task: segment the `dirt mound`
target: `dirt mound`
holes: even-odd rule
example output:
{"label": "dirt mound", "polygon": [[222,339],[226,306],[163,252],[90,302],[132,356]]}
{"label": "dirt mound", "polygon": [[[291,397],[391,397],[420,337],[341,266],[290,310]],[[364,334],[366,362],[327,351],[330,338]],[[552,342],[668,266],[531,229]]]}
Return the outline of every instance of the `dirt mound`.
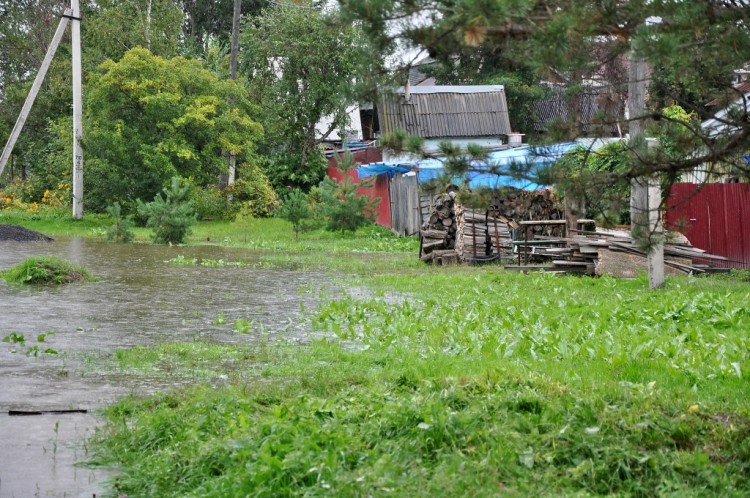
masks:
{"label": "dirt mound", "polygon": [[22,242],[45,241],[52,241],[53,239],[42,234],[17,225],[7,224],[0,224],[0,241],[15,241]]}

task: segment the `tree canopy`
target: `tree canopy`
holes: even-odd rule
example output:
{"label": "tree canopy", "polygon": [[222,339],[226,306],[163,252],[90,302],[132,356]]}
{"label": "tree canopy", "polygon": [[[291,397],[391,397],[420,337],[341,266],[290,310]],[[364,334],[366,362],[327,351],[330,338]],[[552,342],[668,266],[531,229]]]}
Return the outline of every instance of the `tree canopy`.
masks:
{"label": "tree canopy", "polygon": [[[532,69],[537,81],[553,81],[563,83],[572,93],[593,81],[613,89],[625,83],[623,71],[613,71],[615,64],[633,53],[653,68],[651,98],[643,115],[602,117],[625,131],[632,120],[648,122],[672,120],[662,109],[675,102],[699,116],[707,116],[704,104],[715,98],[718,91],[730,90],[734,71],[750,62],[750,5],[740,0],[594,0],[573,2],[566,0],[502,0],[487,3],[482,0],[468,0],[457,3],[450,0],[341,0],[342,10],[353,20],[361,22],[365,31],[385,53],[392,53],[398,44],[421,48],[428,54],[458,69],[473,67],[480,78],[502,68],[508,76]],[[688,129],[704,146],[700,153],[671,158],[643,156],[629,168],[627,175],[636,176],[651,172],[675,172],[736,155],[750,146],[750,126],[746,111],[727,118],[733,133],[722,137],[713,136],[697,127]],[[556,138],[569,138],[584,133],[580,126],[570,122]],[[611,134],[611,126],[585,132]],[[461,73],[464,83],[474,79],[467,70]]]}
{"label": "tree canopy", "polygon": [[[220,80],[196,61],[178,57],[166,59],[154,55],[144,48],[136,48],[127,52],[119,62],[106,61],[90,79],[86,103],[88,114],[86,200],[94,209],[101,209],[117,200],[124,206],[131,206],[136,198],[151,199],[172,176],[191,177],[197,185],[206,185],[216,180],[228,167],[221,150],[234,152],[240,161],[253,159],[255,144],[262,136],[262,126],[249,117],[250,110],[246,92],[232,81]],[[235,105],[230,108],[227,99],[232,93]]]}
{"label": "tree canopy", "polygon": [[[306,189],[318,183],[324,176],[326,164],[318,145],[334,131],[345,127],[348,123],[347,108],[355,101],[351,90],[358,75],[358,60],[362,53],[360,34],[356,28],[336,22],[311,4],[303,2],[292,6],[274,6],[265,10],[259,16],[247,18],[242,39],[242,59],[241,69],[247,80],[251,97],[262,109],[261,118],[267,132],[264,150],[270,156],[269,175],[273,183],[278,187],[289,185]],[[316,126],[325,117],[329,118],[327,129],[316,132]]]}

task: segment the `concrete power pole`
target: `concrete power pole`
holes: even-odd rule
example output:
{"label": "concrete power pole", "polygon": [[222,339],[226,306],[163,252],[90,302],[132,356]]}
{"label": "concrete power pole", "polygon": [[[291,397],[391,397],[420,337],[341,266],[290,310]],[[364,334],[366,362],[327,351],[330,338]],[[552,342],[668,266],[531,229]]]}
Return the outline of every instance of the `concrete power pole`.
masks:
{"label": "concrete power pole", "polygon": [[71,10],[67,9],[64,13],[61,18],[57,29],[51,41],[42,63],[19,115],[0,158],[0,174],[2,174],[7,163],[11,155],[16,142],[23,128],[46,75],[69,22],[71,15]]}
{"label": "concrete power pole", "polygon": [[[237,74],[239,43],[240,22],[241,12],[241,0],[234,0],[233,20],[232,29],[231,49],[230,58],[230,73],[229,78],[233,81],[237,79]],[[229,157],[228,186],[234,183],[236,175],[236,155],[230,150]],[[230,96],[229,101],[230,105],[234,105],[234,98]]]}
{"label": "concrete power pole", "polygon": [[81,143],[83,137],[82,114],[82,77],[79,0],[71,0],[72,22],[71,30],[72,38],[72,75],[73,97],[73,170],[72,201],[73,205],[72,214],[75,219],[81,219],[83,215],[83,151]]}
{"label": "concrete power pole", "polygon": [[[661,220],[661,191],[658,179],[651,175],[636,178],[631,181],[631,202],[630,206],[632,234],[636,238],[648,237],[647,265],[649,277],[649,287],[652,289],[660,287],[664,284],[664,259],[663,228]],[[645,153],[643,125],[642,119],[645,112],[646,63],[643,59],[631,52],[629,75],[628,95],[629,127],[631,144],[633,148],[632,153],[636,156],[634,161],[638,161],[638,155]]]}

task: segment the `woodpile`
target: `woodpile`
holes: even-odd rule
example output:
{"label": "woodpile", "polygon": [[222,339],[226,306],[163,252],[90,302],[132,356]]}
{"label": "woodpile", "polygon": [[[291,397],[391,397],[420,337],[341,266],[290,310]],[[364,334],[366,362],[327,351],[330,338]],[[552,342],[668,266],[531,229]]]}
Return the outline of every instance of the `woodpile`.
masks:
{"label": "woodpile", "polygon": [[468,209],[456,202],[457,191],[452,190],[434,197],[428,213],[423,212],[424,222],[421,231],[420,259],[437,264],[447,264],[466,261],[470,263],[490,261],[504,257],[511,258],[513,250],[512,230],[517,229],[519,220],[552,219],[562,219],[562,209],[558,206],[553,192],[547,189],[535,191],[526,191],[510,188],[504,188],[493,195],[487,210]]}
{"label": "woodpile", "polygon": [[467,209],[460,205],[456,207],[457,219],[456,251],[460,261],[469,262],[482,262],[494,260],[503,255],[511,256],[512,248],[511,227],[517,228],[517,224],[504,216],[492,211],[480,211]]}
{"label": "woodpile", "polygon": [[552,220],[563,219],[564,215],[563,210],[558,204],[554,191],[545,188],[533,191],[527,191],[506,187],[495,193],[492,198],[489,209],[498,214],[517,221],[528,220]]}
{"label": "woodpile", "polygon": [[[518,265],[506,266],[506,269],[521,270],[541,270],[562,273],[574,273],[600,276],[605,274],[617,277],[634,277],[640,272],[646,271],[647,251],[637,245],[635,240],[626,233],[609,234],[605,232],[598,232],[594,234],[582,235],[560,239],[547,239],[535,240],[533,255],[537,258],[547,261],[544,265]],[[699,261],[728,262],[727,258],[709,254],[702,250],[694,247],[684,238],[668,241],[664,246],[665,274],[702,273],[708,270],[707,265],[694,262]],[[521,240],[518,245],[525,244]],[[545,247],[544,242],[550,243]]]}
{"label": "woodpile", "polygon": [[433,200],[429,215],[420,232],[420,260],[437,264],[450,264],[458,262],[458,255],[455,250],[457,226],[456,219],[455,201],[457,194],[454,189],[446,193],[436,195]]}

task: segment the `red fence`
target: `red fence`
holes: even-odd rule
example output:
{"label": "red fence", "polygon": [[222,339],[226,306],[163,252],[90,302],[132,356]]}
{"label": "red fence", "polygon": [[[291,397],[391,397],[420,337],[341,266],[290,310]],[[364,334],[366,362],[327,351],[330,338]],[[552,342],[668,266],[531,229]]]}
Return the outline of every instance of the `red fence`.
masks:
{"label": "red fence", "polygon": [[[380,202],[378,206],[378,214],[376,222],[380,225],[390,228],[391,223],[390,200],[387,175],[379,175],[375,180],[374,185],[370,188],[359,188],[358,192],[371,198],[380,198]],[[372,147],[353,152],[355,162],[361,164],[365,164],[382,161],[382,153],[379,149]],[[343,179],[344,175],[337,167],[336,156],[328,158],[328,177],[338,180]],[[355,182],[360,180],[355,169],[349,173],[349,174]]]}
{"label": "red fence", "polygon": [[718,184],[703,184],[679,183],[672,186],[667,203],[667,227],[682,232],[694,246],[707,251],[712,254],[724,256],[737,262],[727,265],[734,267],[750,267],[750,184],[744,183]]}

